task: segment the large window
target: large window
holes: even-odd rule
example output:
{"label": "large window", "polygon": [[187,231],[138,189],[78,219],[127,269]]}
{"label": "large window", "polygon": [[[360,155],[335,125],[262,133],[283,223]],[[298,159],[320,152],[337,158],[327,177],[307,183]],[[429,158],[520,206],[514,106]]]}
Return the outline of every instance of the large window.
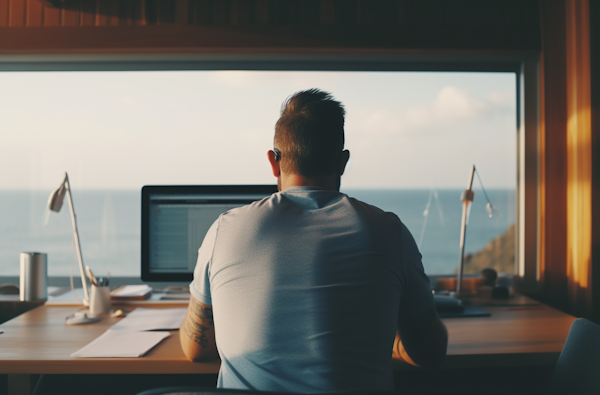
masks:
{"label": "large window", "polygon": [[57,187],[67,171],[71,180],[84,260],[98,275],[138,276],[140,272],[140,187],[151,184],[274,184],[265,154],[272,146],[273,131],[282,101],[293,92],[314,87],[329,91],[346,106],[346,141],[352,157],[342,181],[342,192],[398,214],[412,232],[421,249],[427,274],[449,274],[457,270],[461,206],[460,195],[467,183],[471,166],[476,165],[496,212],[490,219],[485,208],[487,202],[476,178],[475,201],[471,211],[466,250],[470,254],[465,272],[475,272],[488,265],[505,272],[514,270],[514,240],[516,169],[516,75],[512,73],[219,71],[132,72],[0,72],[0,274],[18,275],[19,252],[36,250],[49,253],[49,275],[68,275],[71,261],[75,262],[69,212],[46,213],[46,202],[51,190]]}

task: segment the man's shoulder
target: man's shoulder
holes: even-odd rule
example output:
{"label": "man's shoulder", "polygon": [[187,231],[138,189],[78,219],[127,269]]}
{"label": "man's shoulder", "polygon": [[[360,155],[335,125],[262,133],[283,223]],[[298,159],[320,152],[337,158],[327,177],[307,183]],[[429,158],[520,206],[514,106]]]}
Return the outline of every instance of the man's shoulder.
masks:
{"label": "man's shoulder", "polygon": [[362,212],[371,217],[375,219],[389,221],[399,223],[402,221],[400,219],[395,213],[386,211],[378,207],[352,197],[348,196],[348,200],[358,211]]}
{"label": "man's shoulder", "polygon": [[[249,217],[277,215],[290,210],[296,210],[300,207],[304,209],[309,209],[317,207],[323,207],[323,205],[318,203],[313,206],[303,201],[296,201],[293,196],[289,196],[284,193],[278,192],[259,200],[253,202],[247,205],[231,209],[222,215],[230,218],[235,217]],[[330,196],[324,204],[326,206],[329,204],[345,206],[342,210],[351,210],[357,214],[363,221],[375,222],[385,224],[396,227],[402,223],[400,219],[395,213],[386,211],[378,207],[340,192],[336,192],[337,196],[333,197]]]}
{"label": "man's shoulder", "polygon": [[267,211],[272,208],[276,205],[280,203],[281,199],[280,193],[274,193],[270,195],[246,205],[230,209],[221,215],[224,216],[230,216],[255,215],[262,211]]}

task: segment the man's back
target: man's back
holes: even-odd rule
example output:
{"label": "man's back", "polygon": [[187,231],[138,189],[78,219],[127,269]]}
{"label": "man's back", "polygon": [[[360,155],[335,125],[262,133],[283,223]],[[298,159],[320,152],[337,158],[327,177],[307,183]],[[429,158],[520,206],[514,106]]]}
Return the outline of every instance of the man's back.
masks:
{"label": "man's back", "polygon": [[[396,216],[355,200],[335,191],[309,187],[293,187],[254,204],[231,211],[221,216],[208,233],[201,249],[191,290],[198,301],[212,306],[217,345],[222,360],[219,387],[302,392],[360,389],[392,389],[390,363],[401,297],[405,288],[426,289],[427,283],[412,236]],[[421,291],[411,302],[415,309],[426,309],[431,302]]]}

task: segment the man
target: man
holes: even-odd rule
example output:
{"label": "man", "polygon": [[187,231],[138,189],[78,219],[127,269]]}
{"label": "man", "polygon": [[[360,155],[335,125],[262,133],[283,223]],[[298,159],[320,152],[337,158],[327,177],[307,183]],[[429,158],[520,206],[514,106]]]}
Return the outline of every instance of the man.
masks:
{"label": "man", "polygon": [[268,158],[280,192],[253,204],[231,210],[219,217],[209,230],[202,245],[190,290],[192,295],[187,317],[181,328],[181,345],[191,361],[222,358],[218,387],[297,392],[392,389],[391,355],[423,367],[439,367],[446,353],[447,333],[435,310],[428,279],[423,270],[420,254],[410,233],[397,216],[339,193],[340,178],[349,159],[349,151],[344,150],[344,107],[328,93],[313,89],[294,94],[285,102],[275,128],[274,149],[268,152]]}

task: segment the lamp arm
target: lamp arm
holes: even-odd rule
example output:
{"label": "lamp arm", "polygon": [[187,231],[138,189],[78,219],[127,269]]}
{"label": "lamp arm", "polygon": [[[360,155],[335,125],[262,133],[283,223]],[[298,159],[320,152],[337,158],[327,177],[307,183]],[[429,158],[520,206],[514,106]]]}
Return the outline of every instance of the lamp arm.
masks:
{"label": "lamp arm", "polygon": [[461,292],[464,264],[464,256],[466,236],[468,211],[469,206],[472,202],[474,198],[474,194],[472,190],[472,186],[476,169],[474,164],[469,179],[468,188],[462,193],[461,200],[463,205],[462,210],[461,232],[460,237],[460,249],[459,264],[457,276],[456,295],[460,296]]}
{"label": "lamp arm", "polygon": [[84,292],[84,305],[88,306],[90,301],[88,291],[84,268],[82,255],[78,231],[72,198],[70,184],[68,177],[66,174],[65,180],[65,184],[67,188],[67,194],[71,216],[73,228],[73,233],[76,247],[78,255],[79,266],[81,278],[82,285]]}

